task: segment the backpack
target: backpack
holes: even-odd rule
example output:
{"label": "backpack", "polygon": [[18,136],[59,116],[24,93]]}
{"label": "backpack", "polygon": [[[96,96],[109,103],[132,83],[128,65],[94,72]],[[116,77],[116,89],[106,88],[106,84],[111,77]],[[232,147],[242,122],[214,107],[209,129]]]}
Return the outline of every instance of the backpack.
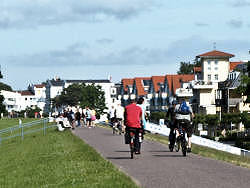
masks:
{"label": "backpack", "polygon": [[179,113],[183,115],[187,115],[190,114],[190,110],[188,105],[187,107],[186,101],[183,101],[180,106],[178,112],[179,110]]}

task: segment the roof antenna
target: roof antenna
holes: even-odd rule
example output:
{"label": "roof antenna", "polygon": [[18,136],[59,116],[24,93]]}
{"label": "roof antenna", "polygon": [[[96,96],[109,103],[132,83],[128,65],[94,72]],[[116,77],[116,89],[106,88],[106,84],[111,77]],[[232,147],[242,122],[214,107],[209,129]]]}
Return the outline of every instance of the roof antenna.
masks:
{"label": "roof antenna", "polygon": [[213,45],[213,49],[216,50],[216,42],[214,42]]}

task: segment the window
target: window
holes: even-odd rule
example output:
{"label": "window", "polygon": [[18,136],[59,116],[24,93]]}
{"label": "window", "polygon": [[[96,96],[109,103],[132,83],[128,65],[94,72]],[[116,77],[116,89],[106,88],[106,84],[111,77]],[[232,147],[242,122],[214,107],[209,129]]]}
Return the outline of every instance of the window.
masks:
{"label": "window", "polygon": [[211,81],[211,74],[208,74],[208,81]]}
{"label": "window", "polygon": [[218,81],[218,74],[216,74],[214,76],[216,81],[217,79]]}
{"label": "window", "polygon": [[211,70],[211,67],[208,67],[208,70]]}
{"label": "window", "polygon": [[27,98],[24,99],[27,100]]}
{"label": "window", "polygon": [[208,65],[211,65],[211,61],[209,60],[207,61]]}
{"label": "window", "polygon": [[218,70],[218,67],[215,67],[215,70]]}
{"label": "window", "polygon": [[215,65],[218,65],[218,60],[215,60],[214,64],[215,62]]}

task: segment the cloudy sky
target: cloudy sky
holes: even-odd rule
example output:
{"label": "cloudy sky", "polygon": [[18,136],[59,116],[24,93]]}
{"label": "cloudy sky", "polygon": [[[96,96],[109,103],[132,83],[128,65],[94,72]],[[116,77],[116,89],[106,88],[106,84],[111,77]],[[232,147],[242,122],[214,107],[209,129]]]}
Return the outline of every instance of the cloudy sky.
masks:
{"label": "cloudy sky", "polygon": [[215,42],[217,50],[235,54],[234,61],[250,59],[248,52],[250,48],[250,0],[164,0],[0,0],[0,60],[1,70],[4,76],[2,81],[10,85],[15,89],[26,89],[29,83],[37,84],[57,76],[63,79],[107,79],[109,74],[115,82],[128,77],[162,75],[177,72],[180,61],[193,61],[195,56],[212,50]]}

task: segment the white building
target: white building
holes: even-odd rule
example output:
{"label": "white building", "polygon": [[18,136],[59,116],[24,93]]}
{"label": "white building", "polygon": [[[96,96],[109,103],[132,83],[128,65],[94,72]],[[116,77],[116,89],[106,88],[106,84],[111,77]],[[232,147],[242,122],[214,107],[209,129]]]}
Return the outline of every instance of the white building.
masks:
{"label": "white building", "polygon": [[232,54],[227,53],[214,50],[215,51],[208,52],[197,56],[196,58],[200,60],[201,64],[201,68],[199,74],[195,77],[196,79],[194,83],[193,84],[193,95],[194,93],[193,107],[195,112],[206,114],[216,114],[216,110],[217,112],[218,110],[216,107],[216,101],[215,101],[217,93],[218,87],[218,83],[227,80],[230,70],[230,63],[229,59],[235,56]]}
{"label": "white building", "polygon": [[51,101],[51,99],[55,98],[56,96],[60,95],[64,88],[66,88],[72,84],[79,84],[83,83],[86,85],[94,84],[96,86],[101,86],[102,91],[104,91],[105,95],[105,100],[106,106],[109,110],[111,107],[112,106],[116,106],[119,102],[118,98],[117,97],[117,85],[116,85],[109,80],[105,79],[101,80],[63,80],[56,78],[58,79],[47,80],[46,85],[46,108],[45,106],[46,112],[49,112],[52,106]]}

